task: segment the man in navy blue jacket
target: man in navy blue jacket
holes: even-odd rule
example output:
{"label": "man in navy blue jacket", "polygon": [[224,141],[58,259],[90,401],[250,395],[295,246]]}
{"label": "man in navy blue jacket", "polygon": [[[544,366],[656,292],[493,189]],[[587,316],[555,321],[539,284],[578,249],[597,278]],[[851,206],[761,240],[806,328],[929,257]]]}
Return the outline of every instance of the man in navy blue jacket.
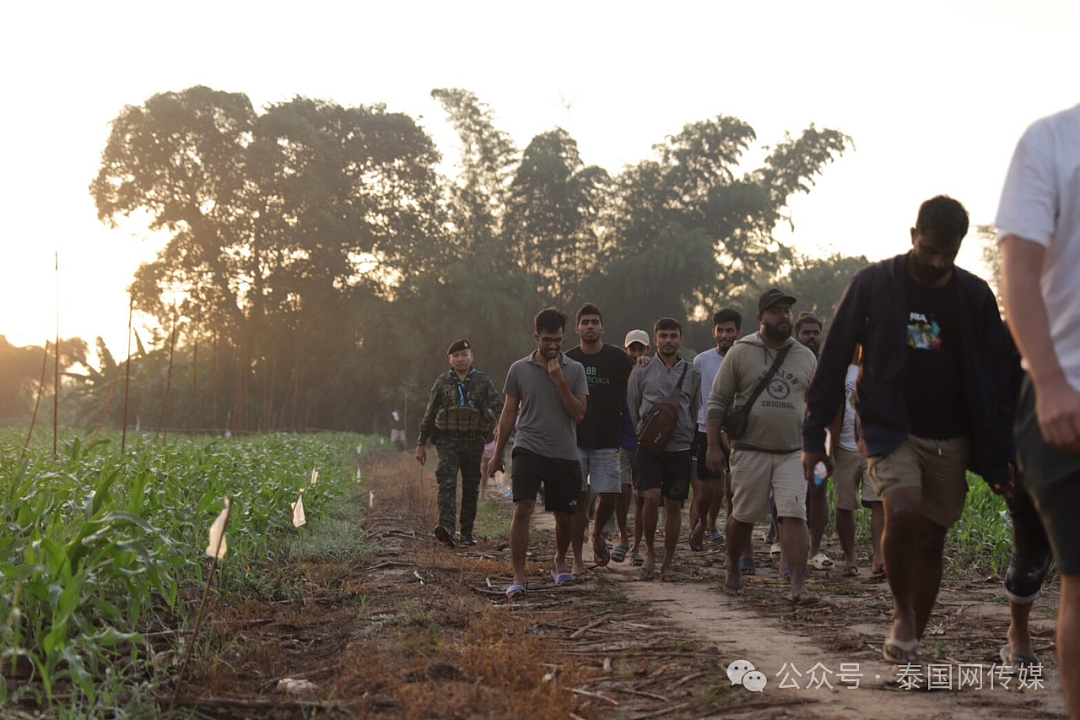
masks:
{"label": "man in navy blue jacket", "polygon": [[843,396],[845,374],[857,344],[865,348],[856,389],[858,443],[878,493],[883,497],[886,521],[883,542],[885,568],[894,598],[894,624],[882,650],[886,660],[898,663],[918,662],[917,650],[939,590],[946,532],[962,515],[967,488],[966,469],[982,476],[996,492],[1005,493],[1011,480],[1013,408],[1009,405],[1010,352],[996,301],[987,283],[953,264],[969,225],[967,211],[954,199],[940,195],[923,203],[911,232],[912,248],[908,253],[873,264],[858,273],[844,291],[807,397],[803,461],[808,483],[818,462],[832,470],[825,446],[825,430],[834,419]]}

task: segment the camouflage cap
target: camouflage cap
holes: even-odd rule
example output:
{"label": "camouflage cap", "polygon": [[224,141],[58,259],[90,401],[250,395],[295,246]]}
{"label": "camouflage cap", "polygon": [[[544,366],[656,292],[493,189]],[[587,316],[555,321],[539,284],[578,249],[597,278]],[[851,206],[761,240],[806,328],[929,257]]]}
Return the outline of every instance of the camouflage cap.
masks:
{"label": "camouflage cap", "polygon": [[455,342],[449,346],[447,353],[448,355],[465,350],[471,350],[471,343],[467,340],[463,339]]}

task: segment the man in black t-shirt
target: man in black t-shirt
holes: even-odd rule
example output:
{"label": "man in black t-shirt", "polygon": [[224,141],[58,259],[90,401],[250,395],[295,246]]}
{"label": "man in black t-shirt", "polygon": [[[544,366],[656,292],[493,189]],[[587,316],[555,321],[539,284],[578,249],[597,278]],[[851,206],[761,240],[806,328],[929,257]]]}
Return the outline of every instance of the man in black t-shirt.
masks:
{"label": "man in black t-shirt", "polygon": [[912,248],[907,254],[877,263],[857,273],[843,293],[807,399],[803,461],[807,482],[812,482],[815,466],[822,462],[831,474],[832,462],[825,452],[825,429],[834,421],[843,396],[844,379],[856,345],[865,349],[856,392],[859,449],[869,464],[869,475],[884,505],[885,527],[882,542],[886,574],[894,597],[893,626],[882,648],[885,659],[899,664],[918,663],[918,643],[924,633],[939,590],[947,530],[962,516],[967,490],[967,469],[982,476],[995,492],[1005,492],[1010,478],[1012,408],[1006,398],[1011,358],[996,301],[986,282],[955,266],[955,259],[969,224],[967,211],[954,199],[940,195],[923,203],[911,232]]}
{"label": "man in black t-shirt", "polygon": [[585,571],[582,554],[588,521],[587,506],[590,485],[598,497],[591,540],[594,562],[601,567],[607,565],[611,557],[602,529],[613,516],[622,488],[619,454],[624,396],[632,366],[629,356],[622,349],[602,343],[603,315],[593,303],[585,303],[576,313],[576,328],[582,344],[568,351],[566,355],[584,366],[589,389],[589,399],[584,420],[577,426],[577,443],[583,481],[575,519],[572,546],[575,558],[572,574],[579,575]]}

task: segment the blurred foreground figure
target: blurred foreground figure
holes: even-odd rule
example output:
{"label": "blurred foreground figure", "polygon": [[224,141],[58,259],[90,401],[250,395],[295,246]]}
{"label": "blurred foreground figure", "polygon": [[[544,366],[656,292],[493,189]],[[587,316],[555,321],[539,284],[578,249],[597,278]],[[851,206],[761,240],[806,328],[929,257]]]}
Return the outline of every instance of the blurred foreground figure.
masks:
{"label": "blurred foreground figure", "polygon": [[807,397],[807,414],[803,429],[803,468],[808,481],[821,461],[831,473],[833,462],[826,452],[824,431],[834,420],[845,397],[844,383],[857,346],[864,349],[856,390],[858,448],[866,460],[875,491],[882,499],[885,518],[882,548],[886,573],[894,598],[893,625],[882,649],[885,660],[900,664],[919,662],[918,647],[939,592],[946,532],[962,516],[967,490],[966,469],[982,476],[996,493],[1008,492],[1013,457],[1011,428],[1013,412],[1007,400],[1010,373],[1008,340],[994,296],[986,282],[953,264],[969,225],[967,211],[953,198],[938,196],[923,203],[911,233],[912,249],[906,254],[878,262],[857,273],[843,293]]}
{"label": "blurred foreground figure", "polygon": [[[1002,254],[1002,290],[1010,326],[1023,357],[1024,377],[1016,427],[1019,481],[1039,512],[1062,578],[1057,633],[1058,660],[1070,716],[1080,719],[1080,530],[1074,515],[1080,504],[1080,105],[1034,123],[1019,141],[1007,176],[996,222]],[[1030,612],[1030,600],[1020,619],[1014,606],[1010,645],[1019,618],[1026,632],[1026,612]]]}

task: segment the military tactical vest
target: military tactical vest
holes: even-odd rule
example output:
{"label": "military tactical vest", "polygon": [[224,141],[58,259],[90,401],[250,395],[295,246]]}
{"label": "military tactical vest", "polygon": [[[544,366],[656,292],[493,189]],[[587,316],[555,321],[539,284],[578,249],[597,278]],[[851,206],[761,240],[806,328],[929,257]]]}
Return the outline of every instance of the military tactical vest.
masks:
{"label": "military tactical vest", "polygon": [[496,419],[490,411],[491,398],[486,397],[485,385],[471,381],[475,376],[472,372],[465,382],[459,383],[456,376],[445,376],[439,388],[439,407],[435,419],[435,428],[439,434],[455,437],[479,438],[485,436],[495,427]]}

